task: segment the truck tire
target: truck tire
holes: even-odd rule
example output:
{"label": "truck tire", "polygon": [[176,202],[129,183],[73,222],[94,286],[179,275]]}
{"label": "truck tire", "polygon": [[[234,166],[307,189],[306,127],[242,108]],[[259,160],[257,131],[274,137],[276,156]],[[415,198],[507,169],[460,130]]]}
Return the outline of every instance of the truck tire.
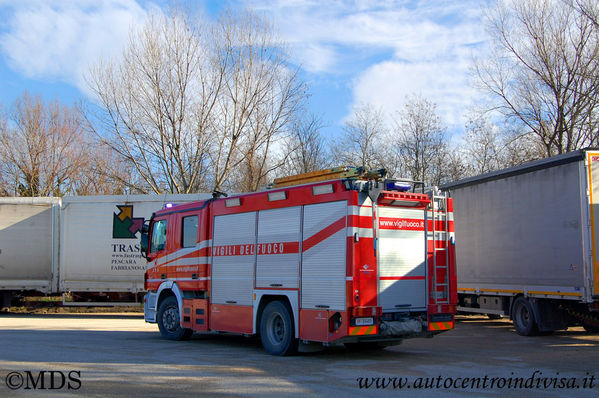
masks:
{"label": "truck tire", "polygon": [[587,322],[583,322],[582,325],[585,330],[586,331],[590,333],[599,333],[599,325],[595,323]]}
{"label": "truck tire", "polygon": [[525,336],[532,336],[538,334],[538,327],[532,306],[526,298],[522,297],[518,297],[513,303],[512,312],[512,317],[516,332],[520,335]]}
{"label": "truck tire", "polygon": [[183,328],[181,328],[178,304],[176,297],[170,296],[162,301],[159,307],[157,315],[157,323],[162,336],[166,339],[171,340],[181,340],[188,339],[192,334],[194,330]]}
{"label": "truck tire", "polygon": [[279,301],[273,301],[266,306],[261,316],[260,329],[261,340],[264,348],[269,354],[283,356],[293,354],[297,351],[298,341],[294,336],[294,324],[290,309],[287,305]]}

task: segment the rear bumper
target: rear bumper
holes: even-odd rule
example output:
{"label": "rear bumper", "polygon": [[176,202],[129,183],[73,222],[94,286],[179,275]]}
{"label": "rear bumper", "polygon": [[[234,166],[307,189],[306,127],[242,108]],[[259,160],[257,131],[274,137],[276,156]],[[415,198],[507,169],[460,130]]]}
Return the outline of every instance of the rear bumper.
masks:
{"label": "rear bumper", "polygon": [[335,344],[340,343],[350,343],[373,342],[396,344],[407,338],[430,337],[449,330],[453,329],[455,325],[453,314],[431,315],[428,322],[419,317],[413,317],[401,320],[387,321],[382,320],[376,325],[361,327],[356,327],[350,326],[348,335],[334,341]]}
{"label": "rear bumper", "polygon": [[148,292],[144,297],[144,316],[145,322],[152,323],[156,323],[156,303],[158,295],[152,292]]}

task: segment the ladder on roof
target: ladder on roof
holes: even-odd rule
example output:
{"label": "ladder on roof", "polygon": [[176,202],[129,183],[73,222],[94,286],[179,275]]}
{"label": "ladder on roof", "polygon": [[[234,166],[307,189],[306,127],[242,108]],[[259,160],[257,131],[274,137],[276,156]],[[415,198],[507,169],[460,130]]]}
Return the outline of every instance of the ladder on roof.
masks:
{"label": "ladder on roof", "polygon": [[[431,199],[430,208],[425,211],[425,225],[428,229],[429,213],[431,213],[432,229],[432,259],[433,265],[432,270],[433,274],[432,277],[431,290],[429,294],[430,298],[429,304],[449,304],[450,297],[449,292],[449,264],[450,258],[449,249],[450,245],[449,222],[449,213],[447,203],[447,193],[434,189],[431,194]],[[440,281],[440,274],[444,275]]]}
{"label": "ladder on roof", "polygon": [[304,173],[275,179],[273,183],[268,186],[269,189],[286,187],[290,186],[340,179],[381,179],[386,173],[385,169],[367,171],[362,167],[352,167],[342,166],[333,168]]}

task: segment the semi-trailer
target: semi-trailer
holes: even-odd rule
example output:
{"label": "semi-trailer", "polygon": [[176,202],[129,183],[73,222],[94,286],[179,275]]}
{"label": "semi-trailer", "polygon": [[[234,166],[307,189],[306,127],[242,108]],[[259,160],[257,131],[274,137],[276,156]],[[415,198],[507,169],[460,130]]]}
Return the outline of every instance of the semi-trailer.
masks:
{"label": "semi-trailer", "polygon": [[25,294],[53,294],[70,292],[75,297],[83,297],[87,300],[105,300],[120,301],[122,297],[135,295],[143,290],[146,262],[139,251],[139,237],[144,221],[166,205],[185,203],[208,198],[210,194],[164,195],[122,195],[51,198],[0,198],[0,293],[2,297],[1,306],[9,306],[14,296]]}
{"label": "semi-trailer", "polygon": [[492,316],[510,316],[518,334],[527,335],[564,329],[571,325],[579,324],[592,331],[599,331],[599,149],[585,149],[458,181],[442,186],[442,190],[449,191],[454,201],[456,248],[456,266],[458,281],[459,311],[488,314]]}

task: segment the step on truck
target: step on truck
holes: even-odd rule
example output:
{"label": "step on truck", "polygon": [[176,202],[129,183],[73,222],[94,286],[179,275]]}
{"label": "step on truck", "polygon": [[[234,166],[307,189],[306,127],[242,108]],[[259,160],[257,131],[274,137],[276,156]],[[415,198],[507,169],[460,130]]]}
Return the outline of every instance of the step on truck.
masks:
{"label": "step on truck", "polygon": [[458,181],[441,187],[455,200],[455,231],[458,244],[456,254],[460,312],[488,314],[492,317],[509,316],[513,321],[517,334],[530,335],[564,329],[573,325],[581,325],[590,331],[599,331],[599,200],[599,150],[585,149]]}
{"label": "step on truck", "polygon": [[359,168],[336,168],[275,180],[274,186],[262,192],[205,200],[164,209],[154,213],[142,236],[142,248],[149,262],[145,277],[145,321],[157,324],[164,338],[174,340],[186,339],[194,332],[230,332],[248,336],[259,335],[266,351],[275,355],[291,355],[298,347],[298,343],[343,344],[355,346],[383,346],[397,344],[408,337],[428,337],[453,328],[457,301],[454,254],[452,200],[437,192],[423,193],[421,184],[384,178],[385,171],[367,172]]}

